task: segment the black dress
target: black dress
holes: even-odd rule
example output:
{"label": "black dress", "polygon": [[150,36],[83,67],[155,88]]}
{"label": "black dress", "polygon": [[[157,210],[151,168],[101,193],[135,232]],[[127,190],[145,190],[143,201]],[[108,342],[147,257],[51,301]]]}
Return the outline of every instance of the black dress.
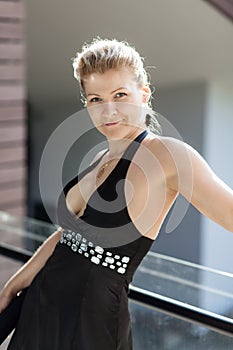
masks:
{"label": "black dress", "polygon": [[142,236],[132,222],[128,212],[124,192],[124,184],[128,168],[134,155],[147,133],[146,129],[131,142],[115,167],[107,178],[90,197],[83,215],[78,217],[71,213],[66,206],[65,196],[69,190],[86,174],[96,166],[102,157],[68,183],[58,200],[57,215],[59,225],[63,228],[62,236],[53,253],[44,266],[33,280],[25,298],[18,324],[7,350],[132,350],[132,343],[130,317],[128,307],[128,287],[133,277],[134,272],[153,243],[152,239]]}

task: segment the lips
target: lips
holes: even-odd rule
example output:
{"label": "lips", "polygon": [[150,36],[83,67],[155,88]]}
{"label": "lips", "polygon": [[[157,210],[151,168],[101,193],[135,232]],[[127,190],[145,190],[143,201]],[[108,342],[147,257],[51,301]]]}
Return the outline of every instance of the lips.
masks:
{"label": "lips", "polygon": [[110,126],[118,124],[120,121],[115,121],[117,122],[112,122],[106,123],[103,125],[107,126]]}

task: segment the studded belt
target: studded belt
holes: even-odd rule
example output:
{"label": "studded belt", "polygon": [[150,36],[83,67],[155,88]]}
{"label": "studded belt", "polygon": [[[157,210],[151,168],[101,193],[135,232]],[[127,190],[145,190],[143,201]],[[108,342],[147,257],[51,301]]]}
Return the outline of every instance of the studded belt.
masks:
{"label": "studded belt", "polygon": [[80,254],[89,259],[93,263],[97,265],[101,265],[105,267],[115,271],[120,274],[125,274],[128,264],[130,260],[130,257],[121,255],[115,254],[105,249],[100,246],[95,246],[93,242],[89,241],[79,233],[73,231],[68,229],[62,229],[62,233],[60,243],[65,244],[70,247],[72,251]]}

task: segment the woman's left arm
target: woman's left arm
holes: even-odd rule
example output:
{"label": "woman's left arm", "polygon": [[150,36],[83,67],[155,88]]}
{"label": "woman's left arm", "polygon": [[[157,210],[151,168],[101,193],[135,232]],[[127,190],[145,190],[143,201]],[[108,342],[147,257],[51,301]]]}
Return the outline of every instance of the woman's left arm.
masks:
{"label": "woman's left arm", "polygon": [[188,144],[175,140],[170,141],[170,153],[175,164],[176,170],[176,177],[172,178],[176,180],[171,182],[171,187],[179,192],[203,214],[229,231],[233,232],[233,190],[218,177],[200,154]]}

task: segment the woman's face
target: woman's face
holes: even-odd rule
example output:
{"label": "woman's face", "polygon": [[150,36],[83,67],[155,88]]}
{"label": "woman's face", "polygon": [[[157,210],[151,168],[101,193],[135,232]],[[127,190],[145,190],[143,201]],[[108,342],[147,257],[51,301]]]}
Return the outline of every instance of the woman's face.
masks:
{"label": "woman's face", "polygon": [[139,87],[132,74],[128,68],[121,68],[119,69],[111,69],[103,73],[94,73],[85,78],[84,85],[88,111],[93,122],[100,132],[109,138],[119,138],[132,133],[140,127],[141,128],[146,129],[145,120],[146,102],[147,102],[150,91],[148,87]]}

